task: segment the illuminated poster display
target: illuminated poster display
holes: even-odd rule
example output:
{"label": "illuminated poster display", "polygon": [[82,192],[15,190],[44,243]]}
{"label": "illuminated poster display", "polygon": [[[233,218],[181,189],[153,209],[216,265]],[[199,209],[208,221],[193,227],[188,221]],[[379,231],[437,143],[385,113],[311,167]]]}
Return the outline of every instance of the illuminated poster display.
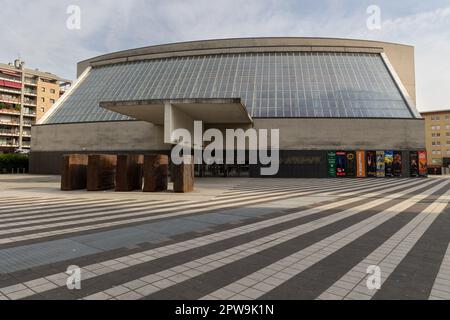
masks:
{"label": "illuminated poster display", "polygon": [[329,152],[327,153],[328,165],[328,176],[331,177],[336,177],[336,152]]}
{"label": "illuminated poster display", "polygon": [[377,169],[376,156],[376,152],[374,151],[367,151],[367,176],[370,177],[376,177],[377,175]]}
{"label": "illuminated poster display", "polygon": [[393,158],[392,168],[392,172],[393,176],[397,177],[401,177],[402,173],[402,153],[399,151],[394,151]]}
{"label": "illuminated poster display", "polygon": [[410,173],[411,177],[418,177],[419,175],[419,170],[418,157],[418,153],[414,151],[410,152]]}
{"label": "illuminated poster display", "polygon": [[392,165],[393,163],[393,159],[394,151],[390,150],[386,151],[385,152],[385,176],[388,177],[392,177],[393,175],[393,169]]}
{"label": "illuminated poster display", "polygon": [[336,153],[336,175],[340,177],[345,177],[346,175],[346,162],[347,164],[346,157],[346,153],[341,151],[337,152]]}
{"label": "illuminated poster display", "polygon": [[384,151],[377,151],[376,154],[377,172],[377,177],[385,177],[385,156]]}
{"label": "illuminated poster display", "polygon": [[357,151],[356,154],[356,165],[357,177],[366,177],[365,155],[365,152],[363,151]]}
{"label": "illuminated poster display", "polygon": [[419,168],[419,175],[422,176],[427,176],[427,165],[426,152],[424,151],[420,151],[418,152]]}
{"label": "illuminated poster display", "polygon": [[346,157],[347,161],[346,166],[346,176],[351,177],[355,177],[356,173],[355,175],[356,160],[356,156],[355,152],[346,152]]}

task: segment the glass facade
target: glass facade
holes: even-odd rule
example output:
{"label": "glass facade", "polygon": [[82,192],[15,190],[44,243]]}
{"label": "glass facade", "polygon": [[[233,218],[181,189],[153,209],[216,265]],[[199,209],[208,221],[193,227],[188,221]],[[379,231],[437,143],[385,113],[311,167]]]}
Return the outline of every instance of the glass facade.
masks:
{"label": "glass facade", "polygon": [[100,101],[113,101],[159,99],[202,98],[241,98],[251,117],[315,117],[414,118],[379,54],[357,53],[285,52],[287,53],[245,53],[197,56],[149,60],[94,67],[85,79],[49,118],[45,123],[62,123],[96,121],[130,120],[130,118],[98,107]]}

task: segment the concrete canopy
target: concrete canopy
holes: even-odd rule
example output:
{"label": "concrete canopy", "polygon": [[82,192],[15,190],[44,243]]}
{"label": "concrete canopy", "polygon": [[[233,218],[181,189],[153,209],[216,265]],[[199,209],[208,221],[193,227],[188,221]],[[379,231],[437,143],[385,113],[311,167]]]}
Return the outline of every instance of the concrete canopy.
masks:
{"label": "concrete canopy", "polygon": [[202,121],[202,124],[211,124],[222,125],[220,124],[245,126],[252,125],[253,121],[251,117],[248,113],[240,98],[229,98],[219,99],[215,98],[203,99],[196,99],[145,100],[137,101],[120,101],[100,102],[100,107],[144,121],[149,122],[155,125],[162,125],[164,128],[164,143],[169,144],[177,144],[179,140],[172,134],[178,129],[185,129],[189,131],[191,135],[194,134],[194,121]]}
{"label": "concrete canopy", "polygon": [[158,99],[152,100],[128,101],[106,101],[100,102],[100,107],[144,121],[159,125],[163,125],[165,122],[166,106],[169,105],[186,115],[191,119],[202,121],[206,124],[222,124],[226,123],[243,124],[250,124],[254,121],[248,113],[240,98],[206,99],[201,98],[199,99],[174,99],[162,100]]}

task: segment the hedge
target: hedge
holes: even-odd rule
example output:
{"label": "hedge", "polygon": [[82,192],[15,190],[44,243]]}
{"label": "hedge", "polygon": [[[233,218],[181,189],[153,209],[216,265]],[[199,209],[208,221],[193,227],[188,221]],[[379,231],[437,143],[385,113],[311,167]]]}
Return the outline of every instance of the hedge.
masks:
{"label": "hedge", "polygon": [[22,154],[0,154],[0,173],[10,173],[13,169],[15,170],[20,169],[21,172],[24,168],[27,172],[28,170],[28,155]]}

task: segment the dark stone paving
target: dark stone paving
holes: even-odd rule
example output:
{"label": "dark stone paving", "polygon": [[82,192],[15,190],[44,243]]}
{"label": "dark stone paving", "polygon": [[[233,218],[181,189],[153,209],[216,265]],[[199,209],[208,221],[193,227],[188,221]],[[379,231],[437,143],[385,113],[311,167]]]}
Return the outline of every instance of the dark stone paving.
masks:
{"label": "dark stone paving", "polygon": [[406,256],[386,280],[379,291],[374,295],[373,299],[409,299],[416,300],[427,299],[429,296],[442,261],[450,241],[450,206],[447,206],[443,213],[439,215]]}
{"label": "dark stone paving", "polygon": [[446,192],[447,188],[441,188],[436,192],[406,210],[383,223],[365,234],[299,274],[270,292],[261,297],[261,299],[315,299],[342,277],[394,234],[408,223],[440,196]]}
{"label": "dark stone paving", "polygon": [[[182,292],[182,287],[194,287],[199,295],[191,296],[187,296],[183,294],[187,299],[198,299],[208,294],[273,263],[324,239],[357,223],[362,221],[402,201],[402,199],[388,200],[382,204],[368,210],[364,210],[354,215],[337,221],[270,248],[266,249],[242,259],[201,275],[177,285],[167,288],[145,298],[148,299],[167,299],[175,293]],[[356,205],[349,205],[334,212],[336,214],[344,210],[354,207]],[[196,287],[198,283],[203,284],[208,284],[208,286],[203,285]],[[322,214],[318,214],[319,218],[325,216]],[[428,187],[421,189],[425,191]],[[420,190],[412,193],[420,192]]]}

